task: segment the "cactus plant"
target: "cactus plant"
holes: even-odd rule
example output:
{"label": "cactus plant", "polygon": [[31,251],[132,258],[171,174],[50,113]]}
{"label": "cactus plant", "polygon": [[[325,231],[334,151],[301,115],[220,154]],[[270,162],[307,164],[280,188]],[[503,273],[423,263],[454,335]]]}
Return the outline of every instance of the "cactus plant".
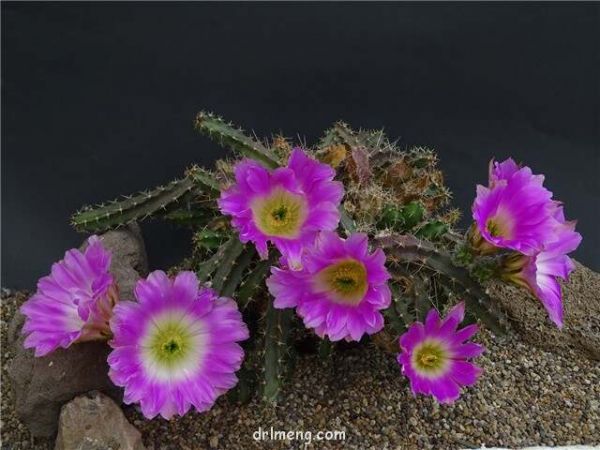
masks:
{"label": "cactus plant", "polygon": [[[460,214],[449,207],[451,195],[445,184],[434,151],[424,148],[400,149],[397,143],[388,139],[382,130],[352,130],[346,123],[338,122],[329,129],[314,148],[306,148],[314,157],[336,168],[336,179],[343,183],[346,193],[341,206],[340,230],[346,234],[358,231],[367,233],[375,247],[382,248],[386,254],[393,301],[385,311],[386,325],[382,332],[371,337],[374,342],[388,350],[397,351],[397,338],[416,320],[423,320],[427,311],[433,306],[440,309],[460,298],[465,300],[474,320],[479,319],[495,332],[502,333],[508,329],[510,320],[490,298],[480,283],[482,267],[465,256],[466,238],[453,228]],[[195,233],[187,263],[200,280],[208,284],[221,295],[235,298],[247,321],[254,322],[258,334],[247,347],[248,358],[241,372],[236,398],[246,400],[256,380],[260,381],[262,398],[269,401],[276,401],[289,364],[297,324],[290,309],[276,309],[265,284],[270,268],[278,260],[275,252],[266,260],[260,258],[253,245],[241,242],[237,232],[221,214],[217,202],[219,191],[233,181],[231,161],[223,158],[212,172],[192,166],[181,180],[95,208],[86,207],[72,217],[73,226],[79,231],[96,232],[155,217],[190,226]],[[251,158],[271,170],[285,163],[293,144],[281,136],[262,142],[210,113],[200,112],[193,125],[197,131],[233,151],[236,157]],[[327,356],[333,349],[325,340],[319,352]]]}

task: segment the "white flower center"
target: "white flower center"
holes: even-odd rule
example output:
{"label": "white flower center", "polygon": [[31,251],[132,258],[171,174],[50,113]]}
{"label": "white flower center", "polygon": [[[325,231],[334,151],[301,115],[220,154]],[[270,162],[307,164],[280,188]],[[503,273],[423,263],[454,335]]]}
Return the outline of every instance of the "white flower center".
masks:
{"label": "white flower center", "polygon": [[207,346],[208,336],[202,321],[187,317],[185,311],[168,311],[155,318],[148,324],[146,333],[141,342],[143,365],[148,375],[163,381],[168,380],[174,381],[196,373],[202,366]]}

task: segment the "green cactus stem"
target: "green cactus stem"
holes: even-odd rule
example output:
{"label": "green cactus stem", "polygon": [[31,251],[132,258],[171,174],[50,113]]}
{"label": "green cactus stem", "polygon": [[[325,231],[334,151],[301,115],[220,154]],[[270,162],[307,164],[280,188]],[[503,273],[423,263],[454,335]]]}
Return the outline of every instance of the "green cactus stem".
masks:
{"label": "green cactus stem", "polygon": [[171,206],[181,201],[193,191],[200,193],[211,193],[218,192],[218,184],[206,171],[196,168],[192,168],[187,172],[185,177],[174,181],[164,186],[160,186],[150,191],[140,193],[120,201],[115,201],[105,205],[101,205],[95,208],[87,207],[72,216],[72,224],[76,230],[84,232],[99,232],[123,226],[135,221],[141,221],[159,213],[167,214]]}
{"label": "green cactus stem", "polygon": [[[245,250],[245,246],[237,238],[226,253],[224,258],[218,266],[211,280],[211,287],[218,292],[222,293],[222,289],[225,283],[230,280],[231,274],[238,262],[238,260]],[[239,276],[241,280],[241,273]]]}
{"label": "green cactus stem", "polygon": [[192,179],[186,177],[172,182],[165,186],[161,186],[151,191],[141,193],[121,201],[117,201],[94,208],[87,208],[75,214],[72,218],[72,224],[78,231],[97,232],[126,225],[134,221],[141,221],[161,210],[166,210],[169,205],[179,200],[193,189],[195,185]]}
{"label": "green cactus stem", "polygon": [[376,244],[385,250],[389,258],[398,263],[405,263],[424,266],[446,278],[454,287],[459,289],[469,308],[479,318],[496,334],[504,334],[509,326],[509,318],[472,277],[465,268],[455,265],[450,255],[436,248],[428,242],[420,240],[410,235],[388,235],[376,238]]}
{"label": "green cactus stem", "polygon": [[240,285],[247,271],[256,258],[257,254],[253,245],[246,245],[241,254],[237,259],[227,278],[222,282],[221,295],[228,297],[234,296],[236,290]]}
{"label": "green cactus stem", "polygon": [[255,300],[258,294],[260,294],[265,286],[265,280],[272,265],[275,264],[275,258],[273,257],[268,260],[259,261],[254,267],[246,278],[240,284],[237,292],[236,299],[241,310],[245,310],[251,302]]}
{"label": "green cactus stem", "polygon": [[441,238],[447,233],[449,229],[447,224],[443,222],[438,220],[434,220],[425,224],[415,233],[417,237],[430,241],[435,241]]}
{"label": "green cactus stem", "polygon": [[194,128],[199,132],[209,137],[222,145],[230,148],[242,155],[259,161],[269,168],[274,168],[279,166],[279,162],[275,154],[258,140],[249,137],[240,129],[236,128],[231,124],[226,122],[221,118],[211,113],[202,111],[197,114],[194,123]]}
{"label": "green cactus stem", "polygon": [[164,219],[174,223],[175,224],[182,226],[197,228],[204,226],[212,219],[215,217],[214,211],[207,209],[202,209],[190,207],[180,208],[168,212],[164,215]]}
{"label": "green cactus stem", "polygon": [[[405,332],[410,322],[408,320],[408,314],[407,309],[408,303],[407,299],[402,290],[397,284],[392,284],[389,285],[392,292],[392,303],[389,308],[383,311],[383,313],[386,319],[386,323],[390,326],[393,331],[393,336],[396,338]],[[399,310],[405,310],[404,314],[400,313]]]}
{"label": "green cactus stem", "polygon": [[224,244],[229,239],[230,235],[227,231],[215,230],[206,227],[193,234],[193,242],[195,246],[195,250],[202,253],[206,252],[211,254]]}
{"label": "green cactus stem", "polygon": [[293,311],[290,309],[275,309],[271,301],[269,303],[265,318],[265,328],[263,358],[264,366],[263,365],[262,396],[265,401],[272,402],[276,402],[280,391],[283,379],[287,369],[287,360],[289,356],[288,340],[290,332],[290,328]]}
{"label": "green cactus stem", "polygon": [[[235,262],[235,258],[239,255],[243,247],[237,236],[233,236],[221,246],[218,249],[209,259],[199,264],[196,270],[196,273],[199,280],[203,282],[207,281],[214,272],[221,271],[221,267],[224,266],[231,268],[230,266]],[[223,273],[221,273],[219,277],[223,277]]]}

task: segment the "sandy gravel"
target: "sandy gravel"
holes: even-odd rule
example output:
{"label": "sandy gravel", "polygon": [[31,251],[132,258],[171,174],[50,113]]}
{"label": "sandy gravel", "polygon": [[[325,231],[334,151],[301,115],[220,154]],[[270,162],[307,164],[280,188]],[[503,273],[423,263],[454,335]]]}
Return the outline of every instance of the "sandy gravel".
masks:
{"label": "sandy gravel", "polygon": [[[393,357],[371,346],[365,346],[337,353],[331,361],[323,361],[313,354],[301,357],[278,405],[273,406],[255,402],[240,406],[221,399],[211,411],[202,415],[192,414],[170,422],[159,420],[146,421],[131,407],[126,408],[127,417],[142,431],[147,448],[156,450],[217,448],[228,449],[277,448],[302,448],[307,440],[259,441],[254,439],[258,430],[310,431],[314,434],[310,448],[393,449],[447,449],[480,447],[512,447],[546,445],[600,444],[600,366],[594,344],[600,329],[600,275],[579,265],[566,289],[566,327],[561,333],[552,327],[535,301],[518,290],[496,286],[489,287],[494,296],[512,308],[511,312],[521,318],[515,335],[497,339],[485,330],[476,338],[489,349],[478,361],[485,371],[477,387],[465,391],[459,401],[450,406],[439,406],[432,399],[423,397],[413,398]],[[10,391],[6,383],[2,383],[3,410],[2,449],[47,448],[44,442],[33,442],[12,412]],[[2,342],[5,349],[8,319],[23,297],[11,295],[2,300]],[[345,431],[345,440],[315,441],[317,431]],[[10,354],[2,354],[3,377]]]}

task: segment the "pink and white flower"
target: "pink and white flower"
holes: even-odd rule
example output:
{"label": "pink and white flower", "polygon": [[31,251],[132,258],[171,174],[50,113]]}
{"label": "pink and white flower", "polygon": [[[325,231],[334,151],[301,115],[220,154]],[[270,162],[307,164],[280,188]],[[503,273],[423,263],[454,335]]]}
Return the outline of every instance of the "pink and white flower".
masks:
{"label": "pink and white flower", "polygon": [[296,148],[292,151],[287,167],[270,171],[255,161],[245,159],[236,165],[235,172],[236,183],[220,195],[219,204],[221,213],[232,216],[232,224],[238,231],[241,242],[253,241],[262,258],[266,258],[268,251],[267,243],[271,241],[294,268],[298,268],[303,248],[312,244],[318,232],[322,230],[335,230],[340,220],[339,205],[343,196],[343,187],[341,183],[333,180],[335,173],[334,169],[311,158],[300,148]]}
{"label": "pink and white flower", "polygon": [[274,307],[279,308],[295,307],[297,313],[303,320],[306,327],[314,329],[317,335],[336,341],[343,339],[359,341],[363,335],[376,333],[383,328],[384,320],[380,311],[390,306],[391,294],[386,281],[391,277],[385,267],[385,256],[381,248],[369,254],[367,235],[354,233],[345,240],[332,232],[321,232],[313,246],[306,249],[302,259],[302,270],[294,270],[272,267],[272,274],[266,282],[270,292],[274,297]]}
{"label": "pink and white flower", "polygon": [[235,302],[228,298],[218,297],[213,290],[200,286],[196,275],[192,272],[181,272],[173,279],[169,279],[163,271],[154,271],[146,279],[138,281],[135,291],[137,302],[123,301],[116,305],[111,323],[114,337],[110,343],[113,349],[108,358],[110,379],[117,385],[125,388],[124,403],[139,403],[145,417],[152,418],[159,414],[167,420],[176,414],[183,415],[193,407],[200,412],[211,408],[216,398],[237,384],[236,372],[240,367],[245,353],[237,342],[248,339],[249,333]]}
{"label": "pink and white flower", "polygon": [[457,331],[457,328],[464,318],[465,308],[463,301],[450,310],[446,318],[442,320],[437,310],[433,309],[429,311],[424,323],[416,322],[410,326],[408,330],[400,339],[401,352],[396,359],[402,368],[402,373],[408,377],[413,395],[421,394],[433,396],[439,403],[453,403],[460,395],[460,387],[474,385],[483,370],[466,360],[480,355],[484,351],[484,347],[478,344],[466,341],[472,337],[478,330],[477,325],[470,325]]}
{"label": "pink and white flower", "polygon": [[43,356],[60,347],[65,348],[76,342],[107,339],[110,337],[109,321],[113,307],[117,301],[117,288],[112,275],[109,273],[111,254],[102,245],[100,238],[93,236],[87,240],[88,245],[84,252],[74,248],[66,252],[63,260],[52,265],[51,274],[39,280],[36,293],[22,305],[20,310],[26,317],[22,332],[27,336],[24,343],[25,348],[35,348],[35,356]]}

